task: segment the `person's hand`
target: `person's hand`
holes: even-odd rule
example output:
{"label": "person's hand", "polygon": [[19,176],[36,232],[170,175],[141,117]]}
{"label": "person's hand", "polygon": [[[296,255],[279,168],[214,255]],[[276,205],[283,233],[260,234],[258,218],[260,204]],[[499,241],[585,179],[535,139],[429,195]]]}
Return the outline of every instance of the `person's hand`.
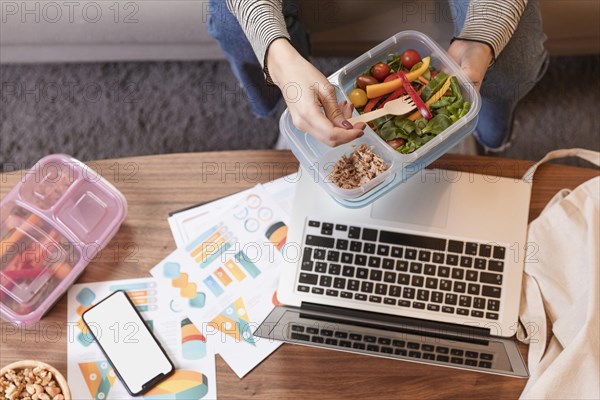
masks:
{"label": "person's hand", "polygon": [[451,45],[448,51],[449,55],[457,62],[467,77],[473,84],[477,90],[480,90],[481,85],[488,68],[493,58],[492,48],[486,44],[477,42],[457,39]]}
{"label": "person's hand", "polygon": [[[266,61],[269,73],[273,81],[280,89],[287,105],[294,124],[297,128],[310,134],[327,145],[334,146],[349,142],[364,134],[363,130],[367,126],[363,123],[358,123],[353,126],[347,119],[351,116],[352,110],[350,103],[338,104],[334,88],[327,80],[324,75],[298,53],[286,39],[277,39],[269,47]],[[324,115],[321,110],[321,106],[325,113]]]}

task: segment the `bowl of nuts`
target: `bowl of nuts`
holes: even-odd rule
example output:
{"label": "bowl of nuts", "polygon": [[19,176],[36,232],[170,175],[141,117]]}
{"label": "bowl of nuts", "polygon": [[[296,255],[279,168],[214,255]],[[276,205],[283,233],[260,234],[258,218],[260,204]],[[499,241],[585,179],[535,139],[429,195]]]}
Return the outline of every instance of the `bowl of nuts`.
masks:
{"label": "bowl of nuts", "polygon": [[25,360],[12,363],[3,367],[0,371],[0,398],[5,398],[9,400],[72,400],[69,388],[67,382],[60,372],[53,367],[43,362],[31,360]]}

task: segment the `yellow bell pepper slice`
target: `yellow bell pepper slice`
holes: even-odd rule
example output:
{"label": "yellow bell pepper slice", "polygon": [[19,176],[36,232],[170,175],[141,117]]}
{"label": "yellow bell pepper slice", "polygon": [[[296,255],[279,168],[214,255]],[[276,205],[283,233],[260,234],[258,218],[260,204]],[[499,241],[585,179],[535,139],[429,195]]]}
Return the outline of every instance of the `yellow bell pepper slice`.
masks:
{"label": "yellow bell pepper slice", "polygon": [[[432,104],[436,102],[442,98],[443,96],[449,89],[451,85],[451,80],[452,76],[449,76],[440,90],[433,95],[425,104],[429,107]],[[416,112],[410,115],[407,119],[411,121],[414,121],[418,119],[421,115],[420,111],[416,111]]]}
{"label": "yellow bell pepper slice", "polygon": [[[402,87],[402,79],[395,79],[390,81],[366,86],[367,97],[371,99],[391,93],[396,90]],[[430,57],[426,57],[422,59],[422,65],[416,70],[405,74],[410,83],[420,77],[422,74],[426,72],[429,67],[430,63]]]}

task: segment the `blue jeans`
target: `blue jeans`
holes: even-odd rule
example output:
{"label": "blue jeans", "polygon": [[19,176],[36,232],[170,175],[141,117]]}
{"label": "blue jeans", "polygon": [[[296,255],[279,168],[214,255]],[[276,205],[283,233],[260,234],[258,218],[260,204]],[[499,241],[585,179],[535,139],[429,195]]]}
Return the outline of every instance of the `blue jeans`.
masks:
{"label": "blue jeans", "polygon": [[[501,151],[510,144],[516,105],[533,87],[542,77],[547,69],[548,55],[543,45],[546,39],[542,26],[539,0],[529,0],[528,4],[517,28],[509,42],[486,75],[481,87],[482,104],[475,137],[486,150]],[[227,8],[224,0],[210,0],[209,34],[216,39],[230,64],[234,74],[245,89],[252,112],[259,117],[266,117],[274,113],[281,98],[278,88],[266,85],[261,67],[250,45],[237,21]],[[309,54],[309,43],[305,28],[299,19],[299,0],[284,0],[284,15],[293,46],[305,57]],[[470,0],[449,0],[455,27],[455,35],[459,34],[462,29]]]}
{"label": "blue jeans", "polygon": [[[222,51],[229,62],[234,74],[245,90],[251,111],[258,117],[268,117],[276,111],[278,103],[282,98],[281,93],[277,87],[266,85],[265,77],[260,64],[235,16],[228,9],[225,0],[209,0],[209,8],[208,33],[218,42]],[[299,0],[285,0],[283,8],[286,24],[292,42],[297,51],[304,57],[308,57],[310,49],[307,31],[299,18]]]}

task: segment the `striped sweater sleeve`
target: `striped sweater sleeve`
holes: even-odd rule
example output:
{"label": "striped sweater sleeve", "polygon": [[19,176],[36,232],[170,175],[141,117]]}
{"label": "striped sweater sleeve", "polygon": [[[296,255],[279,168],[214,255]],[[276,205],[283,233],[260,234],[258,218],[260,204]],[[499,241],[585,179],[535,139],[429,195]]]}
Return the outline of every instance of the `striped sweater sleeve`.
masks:
{"label": "striped sweater sleeve", "polygon": [[[486,43],[493,49],[494,59],[501,53],[515,31],[526,6],[528,0],[472,0],[469,6],[462,31],[455,39],[471,40]],[[238,20],[267,76],[267,81],[271,82],[269,76],[265,61],[268,48],[275,39],[282,38],[290,39],[283,14],[283,0],[227,0],[227,6]]]}
{"label": "striped sweater sleeve", "polygon": [[268,48],[273,41],[279,38],[283,38],[290,39],[283,14],[283,0],[227,0],[227,5],[230,11],[235,15],[251,45],[267,77],[268,83],[270,80],[266,66],[266,55]]}
{"label": "striped sweater sleeve", "polygon": [[529,0],[472,0],[469,5],[463,28],[460,34],[454,39],[460,39],[476,41],[488,44],[492,48],[494,55],[494,60],[498,57],[510,39],[517,27],[528,1]]}

